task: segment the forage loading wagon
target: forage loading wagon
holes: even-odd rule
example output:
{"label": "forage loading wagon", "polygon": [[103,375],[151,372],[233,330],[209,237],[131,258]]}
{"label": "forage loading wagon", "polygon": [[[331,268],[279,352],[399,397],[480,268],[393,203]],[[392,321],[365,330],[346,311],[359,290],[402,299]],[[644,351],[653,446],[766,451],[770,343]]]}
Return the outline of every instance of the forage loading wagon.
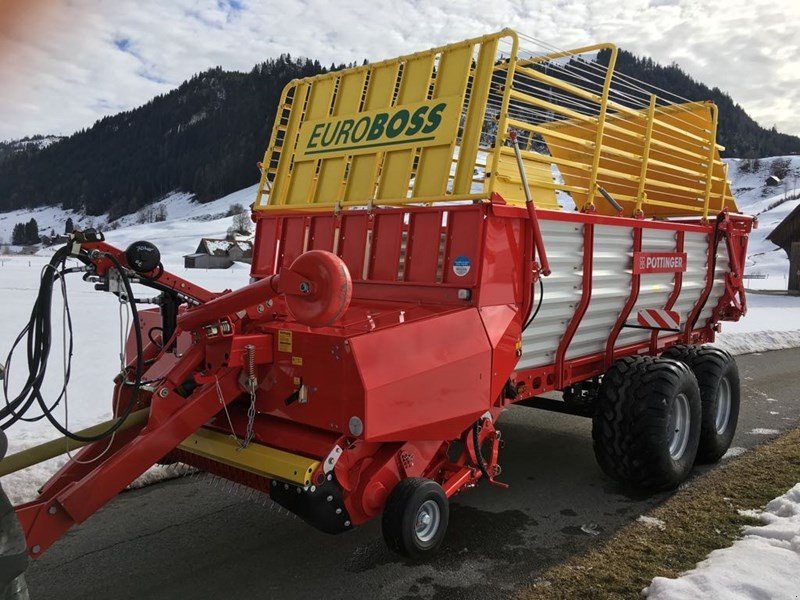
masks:
{"label": "forage loading wagon", "polygon": [[[537,41],[506,31],[391,60],[291,82],[282,95],[253,210],[256,231],[250,284],[235,291],[211,293],[164,270],[155,247],[142,241],[121,252],[92,232],[75,233],[46,270],[31,327],[34,347],[48,333],[42,316],[53,281],[65,275],[64,260],[77,257],[87,277],[136,308],[132,283],[157,290],[156,308],[136,313],[128,345],[128,364],[116,381],[114,424],[83,439],[90,442],[44,486],[38,499],[16,508],[32,556],[38,556],[72,525],[86,519],[156,461],[179,461],[257,489],[324,532],[343,532],[381,514],[387,544],[416,558],[436,549],[446,531],[449,498],[483,480],[502,488],[499,416],[512,403],[592,417],[596,458],[608,476],[649,489],[675,488],[697,461],[717,461],[731,442],[739,410],[737,367],[729,355],[710,346],[721,320],[737,320],[746,310],[741,277],[751,219],[738,213],[716,145],[717,111],[712,103],[678,101],[614,70],[616,48],[606,44],[564,51],[533,47]],[[17,412],[34,403],[35,374],[13,405]]]}

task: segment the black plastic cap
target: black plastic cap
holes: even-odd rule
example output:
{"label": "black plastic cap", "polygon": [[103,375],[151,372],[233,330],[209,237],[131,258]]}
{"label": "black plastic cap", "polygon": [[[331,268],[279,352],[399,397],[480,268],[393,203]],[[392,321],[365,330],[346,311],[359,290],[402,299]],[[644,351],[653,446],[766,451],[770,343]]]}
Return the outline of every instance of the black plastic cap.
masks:
{"label": "black plastic cap", "polygon": [[160,263],[160,252],[156,246],[150,242],[146,241],[138,241],[133,243],[126,249],[125,254],[128,266],[138,273],[147,273],[153,271]]}

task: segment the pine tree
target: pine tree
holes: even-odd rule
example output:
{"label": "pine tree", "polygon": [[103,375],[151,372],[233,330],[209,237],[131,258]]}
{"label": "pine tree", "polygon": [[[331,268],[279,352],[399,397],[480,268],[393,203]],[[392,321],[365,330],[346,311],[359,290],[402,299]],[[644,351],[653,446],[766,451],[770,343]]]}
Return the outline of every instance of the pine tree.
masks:
{"label": "pine tree", "polygon": [[25,245],[26,241],[25,229],[25,225],[22,223],[18,223],[13,227],[12,234],[12,245]]}
{"label": "pine tree", "polygon": [[35,219],[31,218],[29,222],[24,227],[26,243],[29,244],[35,244],[40,242],[40,238],[38,229],[38,225]]}

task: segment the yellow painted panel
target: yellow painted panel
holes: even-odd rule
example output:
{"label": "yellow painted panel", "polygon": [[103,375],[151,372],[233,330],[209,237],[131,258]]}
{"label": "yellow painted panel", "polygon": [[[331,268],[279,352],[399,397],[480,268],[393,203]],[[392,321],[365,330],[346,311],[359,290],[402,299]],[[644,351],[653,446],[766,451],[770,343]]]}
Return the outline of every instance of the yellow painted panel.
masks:
{"label": "yellow painted panel", "polygon": [[[526,177],[536,208],[559,210],[563,208],[557,203],[555,190],[551,187],[553,183],[551,168],[548,164],[539,163],[531,161],[524,161]],[[523,204],[526,200],[522,184],[518,164],[514,155],[502,153],[499,159],[498,168],[495,174],[494,191],[502,196],[507,202]],[[484,186],[488,186],[488,182],[485,182]]]}
{"label": "yellow painted panel", "polygon": [[470,102],[463,131],[453,188],[454,194],[470,193],[475,165],[492,77],[494,60],[497,51],[498,39],[485,42],[481,47],[473,74],[470,92]]}
{"label": "yellow painted panel", "polygon": [[[317,166],[316,160],[302,161],[295,156],[295,162],[289,184],[289,189],[284,204],[304,204],[308,202],[314,185]],[[335,83],[334,79],[329,78],[316,80],[311,86],[308,98],[308,103],[304,117],[305,120],[322,118],[328,116]],[[294,106],[293,111],[299,108]]]}
{"label": "yellow painted panel", "polygon": [[[387,151],[385,155],[377,197],[394,199],[407,197],[408,189],[415,150],[411,149],[393,151]],[[427,99],[435,55],[428,54],[410,59],[403,64],[403,73],[399,92],[396,104],[400,105],[421,102]]]}
{"label": "yellow painted panel", "polygon": [[[376,154],[354,156],[352,160],[344,200],[349,201],[367,201],[374,196],[379,163],[382,156],[381,152]],[[370,73],[368,89],[364,105],[364,111],[374,110],[391,106],[399,65],[394,63],[373,68]]]}
{"label": "yellow painted panel", "polygon": [[[306,83],[298,83],[296,87],[292,103],[292,108],[283,143],[285,150],[281,152],[270,200],[270,204],[284,204],[290,180],[290,168],[293,156],[293,148],[300,124],[302,115],[302,108],[305,102],[310,86]],[[273,139],[277,138],[274,133]]]}
{"label": "yellow painted panel", "polygon": [[[337,155],[327,154],[318,155],[322,160],[319,176],[313,202],[330,202],[339,200],[343,187],[343,182],[347,159],[346,155],[337,153]],[[352,115],[359,112],[366,75],[366,71],[361,70],[343,74],[339,81],[339,86],[337,91],[333,115]],[[313,121],[306,121],[301,129],[300,142],[297,150],[302,153],[304,146],[303,132]],[[340,119],[340,123],[344,122]]]}
{"label": "yellow painted panel", "polygon": [[[508,29],[497,33],[368,66],[356,67],[290,83],[284,92],[264,164],[257,198],[263,200],[271,179],[272,189],[267,205],[259,201],[258,209],[291,205],[295,208],[363,205],[373,200],[380,205],[472,199],[477,157],[483,149],[489,157],[483,198],[495,189],[513,203],[525,199],[515,159],[505,142],[509,125],[521,132],[523,146],[532,151],[544,142],[549,148],[545,153],[523,152],[527,177],[538,206],[557,208],[555,189],[569,192],[580,207],[592,199],[599,212],[613,215],[613,210],[600,196],[594,181],[622,203],[628,216],[642,200],[645,216],[673,216],[702,213],[705,201],[711,213],[724,208],[737,211],[716,146],[716,109],[710,103],[659,106],[652,114],[610,101],[607,109],[588,113],[578,107],[606,99],[573,79],[559,78],[559,70],[533,70],[529,66],[613,46],[604,44],[544,56],[519,57],[518,35]],[[498,120],[495,127],[483,132],[488,105]],[[542,98],[541,86],[559,91]],[[510,42],[500,50],[500,40]]]}
{"label": "yellow painted panel", "polygon": [[435,77],[434,99],[456,98],[457,114],[453,122],[454,130],[446,140],[446,145],[434,147],[422,148],[414,184],[414,196],[421,198],[441,195],[446,191],[451,169],[456,137],[455,127],[458,125],[473,54],[473,45],[469,45],[442,52]]}
{"label": "yellow painted panel", "polygon": [[[658,163],[648,165],[644,190],[648,200],[643,204],[645,216],[673,216],[695,214],[702,209],[708,160],[700,157],[709,155],[710,141],[703,145],[691,137],[676,136],[673,128],[679,126],[710,137],[711,113],[706,103],[689,103],[657,108],[649,157]],[[615,126],[604,137],[599,166],[598,183],[614,198],[637,197],[641,161],[624,155],[640,156],[644,150],[646,123],[645,110],[638,114],[608,114],[607,123]],[[561,161],[587,162],[586,149],[563,138],[542,133],[553,157]],[[733,211],[738,211],[724,176],[724,169],[715,149],[710,205],[718,210],[721,194],[725,194],[725,206]],[[592,129],[571,120],[541,126],[567,135],[587,139],[594,135]],[[558,166],[567,186],[588,187],[589,175],[585,170],[569,166]],[[616,211],[607,203],[600,199],[595,201],[598,212],[613,215]],[[682,149],[698,158],[659,147],[658,141]],[[632,213],[635,200],[619,200],[628,216]],[[582,206],[588,199],[587,194],[572,194],[577,206]],[[686,211],[675,210],[674,205],[686,206]],[[622,130],[634,135],[623,135]],[[648,201],[654,202],[648,208]]]}

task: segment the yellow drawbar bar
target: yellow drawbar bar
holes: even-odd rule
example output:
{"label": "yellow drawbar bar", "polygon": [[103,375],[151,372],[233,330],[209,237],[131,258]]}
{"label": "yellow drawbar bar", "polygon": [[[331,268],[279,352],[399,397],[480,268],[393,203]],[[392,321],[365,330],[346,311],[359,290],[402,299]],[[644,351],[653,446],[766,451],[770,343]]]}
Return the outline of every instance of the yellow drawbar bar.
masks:
{"label": "yellow drawbar bar", "polygon": [[305,487],[311,484],[311,476],[319,465],[318,461],[252,442],[244,449],[230,436],[202,428],[178,445],[181,450],[262,476],[281,480]]}

